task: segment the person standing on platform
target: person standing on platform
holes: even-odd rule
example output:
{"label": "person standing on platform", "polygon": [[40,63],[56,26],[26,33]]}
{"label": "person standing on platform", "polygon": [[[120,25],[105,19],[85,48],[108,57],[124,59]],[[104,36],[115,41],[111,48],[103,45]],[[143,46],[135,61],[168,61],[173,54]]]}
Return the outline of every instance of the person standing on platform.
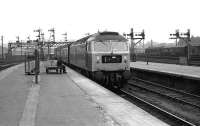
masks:
{"label": "person standing on platform", "polygon": [[148,52],[146,55],[146,64],[148,65],[149,60],[148,56]]}
{"label": "person standing on platform", "polygon": [[60,74],[63,70],[63,73],[66,73],[65,65],[62,59],[59,57],[57,61],[57,65],[59,69],[60,67]]}

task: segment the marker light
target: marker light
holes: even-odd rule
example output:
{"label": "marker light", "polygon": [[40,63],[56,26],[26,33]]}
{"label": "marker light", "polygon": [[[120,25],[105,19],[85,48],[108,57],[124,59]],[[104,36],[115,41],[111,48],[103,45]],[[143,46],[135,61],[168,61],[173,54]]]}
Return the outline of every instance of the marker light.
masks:
{"label": "marker light", "polygon": [[97,63],[100,63],[100,57],[99,56],[95,57],[97,58]]}
{"label": "marker light", "polygon": [[127,56],[124,56],[124,63],[127,63]]}

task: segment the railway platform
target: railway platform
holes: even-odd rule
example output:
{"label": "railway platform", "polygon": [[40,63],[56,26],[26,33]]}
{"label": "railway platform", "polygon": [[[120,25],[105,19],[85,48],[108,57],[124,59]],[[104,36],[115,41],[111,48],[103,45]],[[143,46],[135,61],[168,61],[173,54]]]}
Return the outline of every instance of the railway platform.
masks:
{"label": "railway platform", "polygon": [[200,95],[200,67],[196,66],[188,66],[172,64],[157,63],[149,62],[147,65],[147,62],[143,62],[139,61],[140,62],[131,62],[131,70],[134,76],[141,79],[149,81],[154,82],[157,84],[171,88],[178,90],[180,90],[191,94]]}
{"label": "railway platform", "polygon": [[130,66],[132,67],[130,68],[136,69],[140,69],[146,71],[150,71],[158,73],[162,73],[180,77],[181,76],[185,78],[197,80],[200,80],[200,67],[196,66],[189,66],[173,64],[158,63],[148,62],[148,65],[147,62],[138,61],[136,62],[131,62]]}
{"label": "railway platform", "polygon": [[41,65],[39,84],[35,84],[33,81],[35,76],[29,75],[24,75],[24,65],[20,64],[7,69],[0,72],[0,125],[3,126],[64,126],[68,125],[69,126],[167,126],[167,124],[154,117],[148,113],[136,106],[90,80],[69,68],[67,68],[67,74],[46,74],[43,65]]}

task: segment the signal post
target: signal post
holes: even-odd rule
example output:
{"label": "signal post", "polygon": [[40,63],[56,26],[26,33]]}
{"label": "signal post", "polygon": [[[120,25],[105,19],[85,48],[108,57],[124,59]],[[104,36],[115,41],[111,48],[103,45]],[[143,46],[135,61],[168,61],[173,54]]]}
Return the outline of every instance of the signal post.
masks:
{"label": "signal post", "polygon": [[178,29],[177,31],[176,29],[175,34],[170,34],[170,36],[174,36],[169,39],[176,39],[176,43],[177,43],[177,39],[181,39],[185,41],[187,45],[187,64],[190,65],[190,48],[191,44],[190,46],[191,39],[190,34],[191,36],[190,31],[190,29],[188,29],[186,33],[180,33]]}
{"label": "signal post", "polygon": [[[125,33],[122,35],[127,36],[128,36],[131,41],[131,49],[132,47],[134,51],[135,46],[138,44],[143,40],[143,44],[144,43],[145,35],[145,33],[143,29],[142,32],[134,32],[132,27],[131,30],[129,34],[125,34]],[[131,60],[135,61],[136,60],[135,57]],[[134,40],[139,40],[136,42],[134,42]]]}

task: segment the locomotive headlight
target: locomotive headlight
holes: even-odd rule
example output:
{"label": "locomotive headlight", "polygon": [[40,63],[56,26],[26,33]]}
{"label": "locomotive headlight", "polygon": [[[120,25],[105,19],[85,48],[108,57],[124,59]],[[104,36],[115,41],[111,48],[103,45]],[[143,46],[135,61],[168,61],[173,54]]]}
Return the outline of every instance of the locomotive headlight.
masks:
{"label": "locomotive headlight", "polygon": [[124,63],[127,63],[127,56],[124,56]]}
{"label": "locomotive headlight", "polygon": [[100,56],[97,56],[96,59],[97,59],[97,63],[100,63]]}

